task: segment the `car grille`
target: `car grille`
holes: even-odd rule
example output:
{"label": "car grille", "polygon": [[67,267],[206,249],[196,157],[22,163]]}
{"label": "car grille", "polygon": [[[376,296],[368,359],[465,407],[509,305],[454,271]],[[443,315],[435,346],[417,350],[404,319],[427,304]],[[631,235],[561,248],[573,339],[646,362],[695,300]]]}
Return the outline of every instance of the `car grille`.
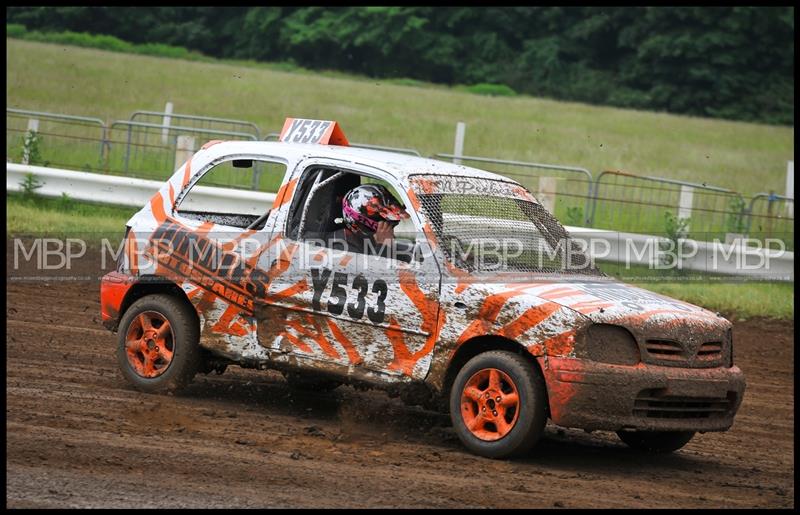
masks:
{"label": "car grille", "polygon": [[657,365],[702,368],[721,366],[725,347],[722,341],[711,341],[705,342],[698,346],[696,352],[693,345],[670,340],[658,339],[647,339],[644,346],[647,354],[646,361]]}
{"label": "car grille", "polygon": [[706,342],[702,344],[697,354],[698,358],[705,360],[714,360],[721,359],[722,355],[722,342],[717,341],[715,342]]}
{"label": "car grille", "polygon": [[718,398],[710,397],[697,397],[669,396],[663,395],[663,390],[657,390],[650,389],[641,391],[635,400],[633,411],[634,416],[650,418],[689,419],[700,418],[716,418],[725,416],[731,407],[735,398],[735,393],[731,391],[727,397]]}
{"label": "car grille", "polygon": [[680,343],[667,340],[658,340],[652,339],[646,341],[646,350],[651,356],[659,359],[674,360],[685,360],[684,349]]}

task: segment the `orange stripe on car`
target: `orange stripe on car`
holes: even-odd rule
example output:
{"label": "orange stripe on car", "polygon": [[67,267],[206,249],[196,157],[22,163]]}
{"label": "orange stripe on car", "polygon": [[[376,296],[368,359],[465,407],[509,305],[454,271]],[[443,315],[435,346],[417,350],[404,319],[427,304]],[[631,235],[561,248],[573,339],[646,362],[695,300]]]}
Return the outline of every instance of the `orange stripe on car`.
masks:
{"label": "orange stripe on car", "polygon": [[344,333],[331,318],[326,318],[327,325],[334,337],[342,346],[345,350],[347,354],[351,364],[356,365],[362,363],[363,359],[361,358],[352,342],[348,339]]}
{"label": "orange stripe on car", "polygon": [[202,223],[201,223],[195,231],[197,235],[206,235],[215,224],[213,222],[207,221]]}
{"label": "orange stripe on car", "polygon": [[560,308],[560,305],[553,303],[547,303],[542,305],[529,308],[518,318],[502,327],[496,334],[511,339],[515,339],[528,330],[537,325]]}
{"label": "orange stripe on car", "polygon": [[394,360],[387,366],[391,370],[398,370],[407,375],[412,375],[413,368],[420,359],[431,352],[438,338],[439,332],[446,321],[444,310],[440,310],[438,302],[427,297],[419,287],[414,273],[408,270],[399,270],[400,288],[409,298],[421,314],[422,318],[421,330],[429,333],[424,345],[416,352],[412,353],[404,342],[404,338],[394,317],[390,317],[390,325],[385,329],[385,334],[392,344],[394,351]]}
{"label": "orange stripe on car", "polygon": [[160,192],[156,192],[156,194],[152,197],[150,201],[151,209],[153,215],[158,223],[162,223],[166,220],[167,216],[164,207],[164,200]]}
{"label": "orange stripe on car", "polygon": [[312,330],[303,325],[299,320],[290,320],[285,323],[301,335],[311,339],[320,347],[325,354],[335,359],[341,358],[336,350],[325,337],[320,326],[314,319],[312,315],[305,314],[303,318],[306,323],[313,326],[315,330]]}
{"label": "orange stripe on car", "polygon": [[272,209],[274,210],[279,208],[286,203],[291,199],[298,179],[291,179],[286,183],[281,186],[276,194],[275,200],[273,204]]}
{"label": "orange stripe on car", "polygon": [[135,234],[133,230],[128,231],[128,237],[126,241],[126,253],[128,257],[129,267],[133,275],[138,275],[138,259],[137,252],[138,248],[136,243]]}
{"label": "orange stripe on car", "polygon": [[508,290],[488,296],[485,300],[478,313],[476,319],[472,321],[457,340],[457,344],[459,345],[474,337],[490,334],[495,321],[506,302],[512,297],[523,294],[522,290],[529,286],[525,284],[520,284],[513,287]]}
{"label": "orange stripe on car", "polygon": [[613,303],[605,301],[599,300],[595,300],[593,301],[588,301],[580,302],[568,305],[570,308],[583,314],[588,314],[613,306]]}
{"label": "orange stripe on car", "polygon": [[567,356],[572,353],[574,346],[575,338],[574,340],[575,330],[568,330],[560,334],[550,338],[541,343],[542,347],[546,350],[548,356]]}
{"label": "orange stripe on car", "polygon": [[211,140],[202,145],[201,150],[204,150],[212,146],[223,142],[223,140]]}
{"label": "orange stripe on car", "polygon": [[231,304],[225,310],[215,325],[211,328],[212,332],[234,334],[238,334],[238,331],[232,331],[229,327],[232,320],[239,314],[240,310],[238,306]]}
{"label": "orange stripe on car", "polygon": [[302,279],[290,287],[285,289],[278,292],[267,295],[269,299],[275,301],[280,300],[284,300],[297,294],[308,290],[308,285],[306,279]]}
{"label": "orange stripe on car", "polygon": [[280,336],[282,336],[292,343],[294,345],[304,352],[310,354],[314,354],[313,350],[301,340],[293,335],[287,332],[282,332]]}
{"label": "orange stripe on car", "polygon": [[586,295],[585,293],[580,291],[573,288],[565,287],[561,287],[543,293],[538,296],[544,299],[553,300],[559,298],[572,296],[579,295]]}
{"label": "orange stripe on car", "polygon": [[250,230],[246,231],[235,238],[232,241],[222,244],[222,249],[228,251],[232,250],[238,242],[250,236],[256,232],[255,228]]}

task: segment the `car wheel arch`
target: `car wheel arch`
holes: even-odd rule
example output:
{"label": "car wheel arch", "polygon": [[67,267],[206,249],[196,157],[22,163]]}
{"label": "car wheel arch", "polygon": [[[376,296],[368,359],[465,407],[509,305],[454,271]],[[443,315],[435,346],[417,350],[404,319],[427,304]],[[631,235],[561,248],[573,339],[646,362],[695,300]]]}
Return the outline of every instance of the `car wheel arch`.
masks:
{"label": "car wheel arch", "polygon": [[530,348],[523,345],[519,341],[496,335],[484,335],[474,337],[459,345],[449,362],[443,379],[441,392],[447,396],[460,369],[472,358],[484,352],[499,350],[514,352],[528,359],[541,372],[541,368],[535,354],[531,352]]}
{"label": "car wheel arch", "polygon": [[[121,304],[117,321],[119,323],[131,305],[139,299],[149,295],[160,294],[166,294],[181,299],[193,308],[193,312],[197,315],[194,305],[191,302],[183,289],[173,282],[154,275],[145,275],[140,277],[129,289],[126,293]],[[197,321],[198,327],[200,322],[198,315]]]}

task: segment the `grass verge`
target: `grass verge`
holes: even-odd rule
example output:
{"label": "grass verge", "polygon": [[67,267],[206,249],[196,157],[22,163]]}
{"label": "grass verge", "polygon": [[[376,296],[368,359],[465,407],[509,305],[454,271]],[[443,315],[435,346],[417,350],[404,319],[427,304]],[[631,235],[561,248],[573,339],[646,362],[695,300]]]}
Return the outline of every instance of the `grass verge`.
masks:
{"label": "grass verge", "polygon": [[786,161],[793,159],[793,128],[692,117],[554,101],[526,96],[485,96],[446,87],[435,87],[414,81],[368,79],[334,72],[312,73],[300,70],[284,71],[266,64],[216,60],[170,59],[25,40],[7,39],[7,106],[25,109],[98,117],[105,120],[128,119],[135,110],[162,111],[167,101],[174,102],[175,112],[244,120],[257,124],[263,132],[279,132],[286,116],[338,120],[350,141],[416,149],[424,155],[451,151],[456,122],[467,123],[464,154],[586,167],[596,175],[607,169],[619,169],[643,175],[654,175],[733,188],[746,194],[785,188]]}
{"label": "grass verge", "polygon": [[85,237],[99,242],[101,238],[110,236],[119,237],[124,236],[125,224],[138,209],[130,207],[124,207],[62,199],[55,199],[36,196],[25,196],[21,194],[8,192],[7,197],[7,236],[36,235],[46,235],[56,237]]}

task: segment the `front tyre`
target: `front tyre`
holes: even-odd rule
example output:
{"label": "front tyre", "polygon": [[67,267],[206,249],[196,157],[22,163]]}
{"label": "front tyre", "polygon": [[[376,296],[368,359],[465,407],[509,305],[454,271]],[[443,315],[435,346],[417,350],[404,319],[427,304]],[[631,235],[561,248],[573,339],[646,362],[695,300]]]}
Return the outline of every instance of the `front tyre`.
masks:
{"label": "front tyre", "polygon": [[624,431],[620,430],[617,434],[621,440],[631,448],[641,451],[653,453],[668,453],[679,449],[686,445],[696,433],[692,431]]}
{"label": "front tyre", "polygon": [[120,321],[118,335],[117,359],[123,375],[136,389],[150,393],[162,393],[179,391],[190,383],[200,367],[201,361],[201,351],[199,345],[199,325],[193,308],[189,304],[169,295],[153,294],[139,299],[131,305]]}
{"label": "front tyre", "polygon": [[546,421],[546,405],[547,401],[545,384],[538,367],[520,355],[506,351],[490,351],[475,356],[463,366],[456,377],[450,392],[450,414],[455,431],[464,445],[471,451],[479,455],[491,458],[505,458],[523,455],[536,443],[543,433]]}

